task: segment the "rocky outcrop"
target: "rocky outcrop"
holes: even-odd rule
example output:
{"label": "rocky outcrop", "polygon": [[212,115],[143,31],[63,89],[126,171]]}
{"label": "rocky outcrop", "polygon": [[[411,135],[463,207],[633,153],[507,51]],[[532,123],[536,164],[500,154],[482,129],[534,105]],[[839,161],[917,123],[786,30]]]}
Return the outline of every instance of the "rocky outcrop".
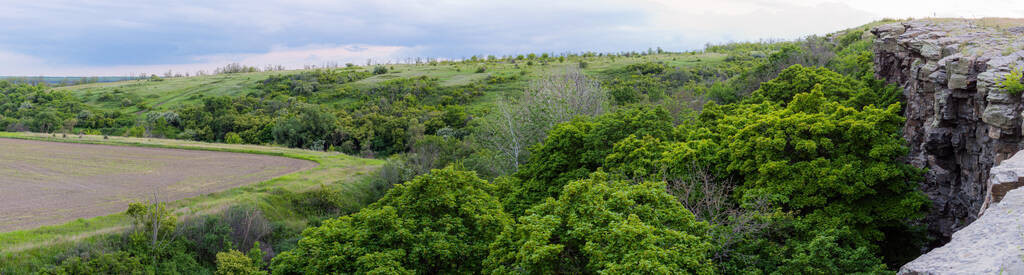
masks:
{"label": "rocky outcrop", "polygon": [[[1024,189],[1019,188],[1007,192],[1000,202],[994,202],[984,215],[969,225],[953,234],[950,242],[943,246],[935,249],[900,268],[899,274],[1024,274],[1024,216]],[[1024,154],[1017,154],[1017,161],[1013,163],[1014,169],[1022,169],[1024,166],[1016,166],[1024,163]],[[1006,166],[1006,162],[999,166]]]}
{"label": "rocky outcrop", "polygon": [[1021,113],[1023,109],[1020,95],[1011,95],[1003,91],[998,83],[1016,66],[1024,64],[1024,39],[1024,28],[995,24],[984,20],[921,20],[889,24],[874,28],[876,75],[904,88],[906,121],[904,135],[910,148],[908,161],[915,166],[928,169],[921,188],[934,202],[926,221],[933,236],[938,237],[936,245],[943,243],[955,232],[977,219],[986,197],[986,185],[990,168],[1022,149],[1021,138]]}
{"label": "rocky outcrop", "polygon": [[1024,185],[1024,153],[1017,153],[1012,157],[1004,161],[990,170],[987,185],[987,190],[984,203],[979,214],[983,216],[989,206],[1000,202],[1006,195],[1010,191],[1018,188]]}

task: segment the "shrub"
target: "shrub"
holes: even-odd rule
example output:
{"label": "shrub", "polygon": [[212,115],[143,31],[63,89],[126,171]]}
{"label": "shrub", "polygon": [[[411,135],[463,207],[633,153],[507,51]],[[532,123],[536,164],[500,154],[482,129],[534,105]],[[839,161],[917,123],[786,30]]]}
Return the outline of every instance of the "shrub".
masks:
{"label": "shrub", "polygon": [[656,75],[664,73],[668,68],[665,64],[659,63],[650,62],[641,63],[628,65],[625,69],[627,72],[634,73],[642,75]]}
{"label": "shrub", "polygon": [[565,186],[557,200],[549,199],[535,206],[514,226],[508,227],[491,246],[490,255],[484,263],[488,273],[499,274],[713,274],[714,268],[708,257],[711,246],[704,235],[708,224],[695,221],[694,216],[673,197],[666,192],[664,183],[634,183],[611,180],[608,173],[596,172],[588,179],[576,181]]}
{"label": "shrub", "polygon": [[241,144],[246,142],[237,134],[238,133],[233,132],[230,132],[225,135],[225,143],[232,144]]}
{"label": "shrub", "polygon": [[218,275],[258,275],[267,274],[267,272],[260,269],[257,263],[254,263],[253,259],[246,255],[236,250],[228,250],[230,251],[217,253],[216,257],[217,267],[215,274]]}
{"label": "shrub", "polygon": [[486,67],[482,66],[481,66],[476,69],[475,73],[483,73],[487,71]]}
{"label": "shrub", "polygon": [[1024,74],[1020,68],[1015,68],[1008,74],[1000,84],[1006,93],[1013,95],[1020,95],[1024,90],[1024,85],[1021,81]]}
{"label": "shrub", "polygon": [[145,266],[140,262],[138,258],[132,257],[127,253],[122,251],[122,252],[100,254],[87,259],[79,257],[72,257],[67,259],[54,269],[47,272],[42,272],[45,274],[145,274]]}
{"label": "shrub", "polygon": [[378,65],[379,66],[375,66],[373,70],[373,74],[378,75],[385,74],[388,72],[388,68],[384,66]]}
{"label": "shrub", "polygon": [[145,133],[145,129],[143,127],[139,126],[134,126],[125,131],[124,136],[129,137],[143,137]]}
{"label": "shrub", "polygon": [[272,268],[275,273],[334,274],[388,274],[417,272],[423,274],[465,274],[480,273],[482,260],[488,253],[488,247],[498,233],[512,221],[496,199],[487,192],[490,188],[488,183],[480,179],[472,172],[459,171],[451,167],[437,170],[395,187],[377,202],[352,215],[325,221],[322,226],[305,230],[297,248],[283,253],[273,259]]}

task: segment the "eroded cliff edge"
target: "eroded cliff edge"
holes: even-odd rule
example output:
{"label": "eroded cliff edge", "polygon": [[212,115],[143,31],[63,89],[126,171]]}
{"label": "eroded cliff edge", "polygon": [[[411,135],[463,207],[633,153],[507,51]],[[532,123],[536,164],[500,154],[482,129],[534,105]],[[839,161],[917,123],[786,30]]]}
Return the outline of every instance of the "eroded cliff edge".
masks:
{"label": "eroded cliff edge", "polygon": [[999,84],[1012,69],[1024,64],[1024,21],[1009,19],[929,19],[888,24],[874,28],[876,75],[904,88],[906,122],[903,133],[911,149],[907,160],[915,166],[929,169],[921,188],[932,199],[933,205],[926,221],[933,236],[938,237],[937,244],[945,243],[953,233],[977,219],[981,208],[985,201],[986,185],[992,167],[1022,149],[1021,96],[1006,93]]}

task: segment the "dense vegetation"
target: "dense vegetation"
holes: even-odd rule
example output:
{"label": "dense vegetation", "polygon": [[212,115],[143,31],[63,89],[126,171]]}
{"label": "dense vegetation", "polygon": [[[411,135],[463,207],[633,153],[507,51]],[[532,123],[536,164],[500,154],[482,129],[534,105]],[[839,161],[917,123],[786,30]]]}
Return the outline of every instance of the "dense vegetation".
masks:
{"label": "dense vegetation", "polygon": [[[389,159],[371,180],[380,200],[352,214],[330,211],[330,196],[309,193],[304,207],[310,216],[331,217],[314,223],[298,237],[271,228],[254,236],[236,236],[232,215],[181,224],[159,205],[133,205],[128,214],[137,220],[114,251],[65,259],[46,272],[77,274],[97,272],[191,272],[300,274],[305,273],[444,274],[461,273],[593,274],[597,273],[802,274],[886,273],[915,256],[924,239],[919,223],[929,202],[916,186],[922,171],[904,163],[900,90],[873,77],[870,44],[861,27],[830,36],[786,42],[710,45],[701,53],[645,53],[476,57],[460,62],[437,62],[395,67],[323,69],[272,75],[254,82],[254,91],[238,96],[195,97],[195,104],[165,109],[148,106],[136,115],[94,109],[70,94],[33,86],[4,84],[0,107],[4,123],[37,131],[64,129],[233,143],[272,144]],[[438,76],[385,77],[416,68],[446,68],[487,76],[461,82]],[[130,94],[111,90],[109,100],[139,102]],[[265,255],[260,242],[282,248]],[[717,61],[698,61],[711,56],[720,57]]]}

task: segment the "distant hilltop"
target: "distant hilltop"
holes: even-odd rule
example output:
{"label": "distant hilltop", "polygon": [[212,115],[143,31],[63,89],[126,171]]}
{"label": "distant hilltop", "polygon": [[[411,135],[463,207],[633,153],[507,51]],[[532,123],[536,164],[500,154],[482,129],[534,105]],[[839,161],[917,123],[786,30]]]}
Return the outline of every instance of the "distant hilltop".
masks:
{"label": "distant hilltop", "polygon": [[23,83],[35,85],[42,83],[50,85],[59,85],[57,86],[84,84],[90,83],[113,82],[136,79],[140,78],[136,76],[108,76],[76,77],[36,76],[0,76],[0,80],[18,83]]}

